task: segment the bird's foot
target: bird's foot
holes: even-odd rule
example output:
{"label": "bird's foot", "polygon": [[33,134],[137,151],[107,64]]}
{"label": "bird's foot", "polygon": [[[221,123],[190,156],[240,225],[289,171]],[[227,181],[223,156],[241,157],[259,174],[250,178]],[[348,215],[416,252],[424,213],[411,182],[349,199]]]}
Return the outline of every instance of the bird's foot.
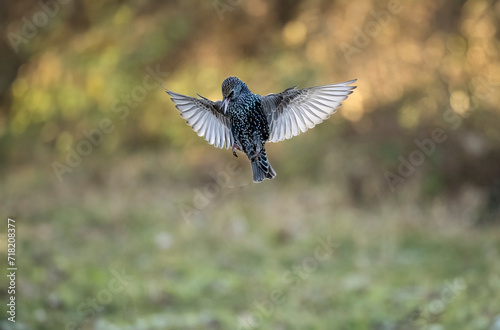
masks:
{"label": "bird's foot", "polygon": [[240,150],[241,151],[240,147],[235,143],[233,143],[232,148],[233,155],[236,157],[238,157],[237,154],[237,150]]}

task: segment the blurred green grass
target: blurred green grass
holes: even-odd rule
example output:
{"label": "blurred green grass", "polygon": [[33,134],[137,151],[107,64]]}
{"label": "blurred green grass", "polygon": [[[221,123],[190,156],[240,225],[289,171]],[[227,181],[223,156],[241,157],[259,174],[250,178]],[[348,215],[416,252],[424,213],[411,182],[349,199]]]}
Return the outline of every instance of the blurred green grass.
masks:
{"label": "blurred green grass", "polygon": [[[442,329],[485,329],[498,316],[500,285],[499,232],[488,228],[472,227],[465,211],[461,218],[440,203],[417,206],[392,199],[374,200],[373,206],[357,207],[330,183],[290,183],[279,178],[257,185],[249,183],[249,164],[241,163],[242,170],[196,215],[187,221],[183,218],[179,204],[192,205],[194,191],[214,182],[206,173],[194,174],[199,182],[190,186],[179,187],[171,174],[150,180],[148,173],[162,172],[161,155],[144,152],[116,163],[111,173],[104,167],[94,172],[82,171],[72,174],[63,185],[26,173],[11,177],[6,182],[9,186],[30,187],[29,191],[20,189],[5,209],[23,208],[23,214],[16,217],[18,228],[18,328],[55,329],[71,328],[92,329],[235,329],[255,319],[263,329],[415,329],[419,325],[435,325]],[[109,299],[103,291],[115,277],[113,270],[133,277]],[[320,240],[329,240],[334,244],[333,253],[325,260],[310,264]],[[443,292],[457,279],[465,283],[465,288],[442,300]],[[275,291],[282,292],[282,303],[271,307],[267,302]],[[227,159],[214,162],[213,169],[225,169]],[[434,314],[431,307],[441,302],[443,308]],[[94,309],[88,299],[102,300]],[[331,179],[341,181],[342,174],[338,173]],[[297,266],[302,275],[292,275]],[[5,288],[6,278],[2,277],[0,284]],[[264,303],[263,313],[256,303]],[[411,188],[404,192],[411,199]]]}

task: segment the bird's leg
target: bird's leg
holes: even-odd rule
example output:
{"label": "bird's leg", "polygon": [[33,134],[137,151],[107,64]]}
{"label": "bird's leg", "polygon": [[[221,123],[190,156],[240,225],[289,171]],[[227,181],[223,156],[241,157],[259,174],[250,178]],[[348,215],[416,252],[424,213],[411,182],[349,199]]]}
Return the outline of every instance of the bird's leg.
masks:
{"label": "bird's leg", "polygon": [[259,144],[258,143],[256,148],[255,155],[256,153],[255,157],[258,158],[259,158],[262,148],[263,147]]}
{"label": "bird's leg", "polygon": [[238,157],[236,151],[237,153],[237,150],[241,151],[241,149],[237,143],[235,143],[237,142],[233,143],[232,148],[233,155],[236,157]]}

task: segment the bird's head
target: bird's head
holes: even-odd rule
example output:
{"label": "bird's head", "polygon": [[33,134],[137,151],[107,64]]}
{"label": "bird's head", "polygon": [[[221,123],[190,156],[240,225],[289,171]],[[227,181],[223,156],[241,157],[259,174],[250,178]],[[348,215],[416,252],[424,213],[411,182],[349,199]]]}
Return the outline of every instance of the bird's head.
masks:
{"label": "bird's head", "polygon": [[243,92],[249,91],[247,85],[237,77],[232,76],[225,79],[222,85],[223,102],[222,103],[221,110],[226,114],[229,103],[234,102],[240,95]]}

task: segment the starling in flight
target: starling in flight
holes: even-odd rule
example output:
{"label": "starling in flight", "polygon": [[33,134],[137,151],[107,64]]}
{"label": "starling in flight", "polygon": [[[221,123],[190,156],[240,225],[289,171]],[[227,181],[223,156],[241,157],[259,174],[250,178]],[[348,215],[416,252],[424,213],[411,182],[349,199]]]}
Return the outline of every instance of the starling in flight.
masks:
{"label": "starling in flight", "polygon": [[292,87],[278,94],[271,94],[264,96],[254,94],[250,91],[245,83],[236,77],[228,77],[222,84],[222,90],[223,100],[214,102],[198,94],[199,98],[190,97],[167,90],[181,115],[199,136],[203,136],[211,144],[219,148],[232,148],[233,154],[237,157],[237,150],[243,151],[251,161],[254,182],[260,182],[266,178],[271,179],[276,175],[267,158],[265,147],[265,142],[276,142],[291,138],[317,125],[334,113],[356,86],[348,86],[357,80],[334,84],[302,89]]}

